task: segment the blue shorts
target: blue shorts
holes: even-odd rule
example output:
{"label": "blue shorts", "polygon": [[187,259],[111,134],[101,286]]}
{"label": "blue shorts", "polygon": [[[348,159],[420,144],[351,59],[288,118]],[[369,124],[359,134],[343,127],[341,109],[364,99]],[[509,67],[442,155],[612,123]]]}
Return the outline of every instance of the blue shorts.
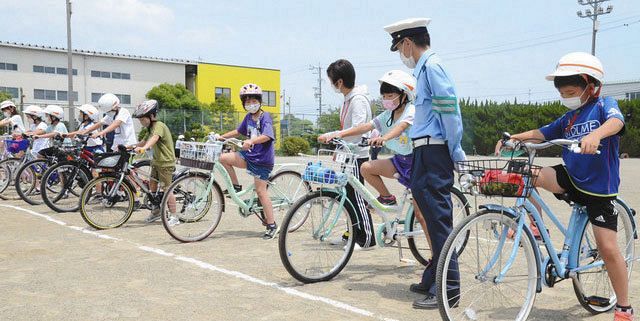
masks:
{"label": "blue shorts", "polygon": [[397,180],[405,187],[410,188],[412,166],[413,160],[413,154],[407,155],[394,155],[391,159],[391,161],[398,174]]}
{"label": "blue shorts", "polygon": [[240,157],[241,157],[245,160],[247,167],[247,173],[250,175],[265,181],[268,181],[270,175],[273,170],[274,166],[272,165],[257,164],[246,159],[246,155],[245,152],[239,152]]}

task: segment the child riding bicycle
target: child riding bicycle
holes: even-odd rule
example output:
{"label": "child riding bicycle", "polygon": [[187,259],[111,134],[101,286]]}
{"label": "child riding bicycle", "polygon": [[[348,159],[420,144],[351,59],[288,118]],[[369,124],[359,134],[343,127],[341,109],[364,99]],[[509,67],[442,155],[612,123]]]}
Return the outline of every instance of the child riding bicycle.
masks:
{"label": "child riding bicycle", "polygon": [[[571,110],[545,127],[510,136],[513,141],[542,141],[562,138],[580,140],[581,155],[564,149],[562,155],[564,165],[541,168],[535,186],[543,188],[557,195],[566,194],[571,201],[586,206],[589,220],[592,224],[598,250],[604,261],[612,286],[617,298],[614,321],[633,320],[633,310],[629,302],[627,269],[617,244],[617,212],[613,203],[617,196],[620,181],[619,168],[619,143],[625,127],[624,118],[615,100],[610,97],[600,97],[604,74],[602,65],[599,59],[592,55],[576,51],[563,56],[559,61],[555,71],[545,78],[553,82],[561,97],[561,103]],[[596,155],[600,146],[601,155]]]}
{"label": "child riding bicycle", "polygon": [[223,139],[234,138],[240,135],[248,137],[243,143],[241,152],[233,153],[225,153],[220,156],[220,162],[228,172],[236,191],[242,190],[235,172],[234,167],[246,169],[249,174],[254,177],[255,188],[265,216],[266,230],[262,238],[266,240],[274,238],[278,231],[274,216],[272,203],[267,190],[267,182],[274,167],[275,155],[274,145],[275,137],[272,119],[269,113],[262,110],[262,90],[257,84],[245,84],[240,91],[240,98],[243,106],[247,112],[246,116],[236,130],[230,131],[218,137]]}
{"label": "child riding bicycle", "polygon": [[[392,158],[372,160],[363,163],[360,170],[364,179],[376,189],[380,195],[377,199],[384,205],[397,205],[396,197],[389,192],[381,177],[395,178],[405,187],[409,189],[412,164],[412,147],[408,136],[408,132],[413,122],[415,108],[412,103],[415,97],[415,90],[416,81],[414,77],[405,72],[398,70],[393,70],[384,74],[379,80],[383,106],[386,110],[370,122],[344,130],[330,133],[321,136],[322,142],[327,143],[334,138],[340,138],[350,136],[360,136],[374,129],[380,131],[380,136],[369,140],[370,146],[385,146],[396,154]],[[415,215],[421,225],[423,230],[429,239],[425,221],[418,207],[414,202]]]}
{"label": "child riding bicycle", "polygon": [[[156,100],[147,100],[138,105],[133,115],[133,117],[138,119],[143,127],[148,130],[148,134],[145,140],[141,141],[134,150],[138,153],[143,153],[148,149],[153,148],[153,158],[151,162],[151,179],[148,184],[152,192],[158,192],[158,182],[163,183],[165,190],[172,182],[172,176],[175,169],[176,160],[174,152],[173,140],[171,132],[167,126],[162,122],[157,120],[158,104]],[[160,218],[160,208],[155,207],[145,221],[148,223],[154,222]],[[168,195],[168,210],[174,214],[176,210],[175,197],[172,193]]]}

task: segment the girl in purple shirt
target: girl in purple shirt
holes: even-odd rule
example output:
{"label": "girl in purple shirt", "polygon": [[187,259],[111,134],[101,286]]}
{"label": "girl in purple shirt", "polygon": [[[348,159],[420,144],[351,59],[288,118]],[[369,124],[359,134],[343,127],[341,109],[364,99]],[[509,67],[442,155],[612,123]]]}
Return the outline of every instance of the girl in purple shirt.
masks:
{"label": "girl in purple shirt", "polygon": [[260,87],[254,84],[247,84],[240,89],[240,98],[245,109],[248,113],[236,130],[228,132],[220,137],[224,139],[232,138],[242,135],[248,138],[243,143],[242,151],[235,153],[225,153],[221,155],[220,162],[226,168],[237,192],[243,189],[239,182],[234,167],[246,169],[249,174],[254,176],[255,188],[265,215],[266,229],[262,239],[273,239],[278,231],[274,217],[272,203],[267,190],[267,183],[274,166],[275,153],[274,148],[275,138],[272,119],[269,113],[264,112],[261,108],[262,98],[262,91]]}

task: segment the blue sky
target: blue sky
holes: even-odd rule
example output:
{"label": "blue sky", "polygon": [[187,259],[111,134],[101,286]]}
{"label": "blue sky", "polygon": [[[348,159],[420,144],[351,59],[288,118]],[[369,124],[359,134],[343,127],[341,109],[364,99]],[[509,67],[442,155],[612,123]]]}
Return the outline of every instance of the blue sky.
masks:
{"label": "blue sky", "polygon": [[[377,78],[389,69],[405,69],[397,54],[389,51],[390,38],[381,27],[387,24],[409,17],[429,17],[434,19],[429,26],[433,49],[440,54],[455,81],[460,97],[527,100],[542,101],[558,97],[552,85],[544,80],[544,75],[552,70],[559,57],[571,51],[591,51],[591,20],[577,18],[576,11],[583,8],[574,0],[512,1],[399,0],[389,1],[262,1],[248,0],[222,1],[189,0],[181,1],[153,0],[75,0],[74,4],[73,37],[74,48],[175,58],[199,59],[209,62],[276,68],[282,70],[282,87],[291,98],[292,112],[316,113],[317,103],[312,94],[317,81],[308,66],[320,64],[324,68],[339,57],[349,59],[356,67],[357,83],[366,84],[375,97],[378,93]],[[596,52],[603,62],[607,81],[640,79],[640,2],[636,0],[612,0],[604,3],[615,7],[611,14],[600,17],[602,30],[598,36]],[[65,0],[0,0],[4,13],[0,39],[5,40],[66,47]],[[329,107],[341,104],[341,98],[331,90],[329,83],[324,76],[323,100]]]}

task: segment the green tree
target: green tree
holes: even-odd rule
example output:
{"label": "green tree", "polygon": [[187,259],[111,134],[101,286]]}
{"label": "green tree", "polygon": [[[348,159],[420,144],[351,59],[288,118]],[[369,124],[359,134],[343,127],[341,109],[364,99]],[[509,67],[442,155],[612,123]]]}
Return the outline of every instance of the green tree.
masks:
{"label": "green tree", "polygon": [[164,83],[152,88],[146,95],[147,98],[157,100],[161,109],[191,109],[189,110],[201,109],[202,105],[196,98],[194,94],[190,91],[182,84],[177,84],[173,85],[166,83]]}
{"label": "green tree", "polygon": [[9,93],[0,91],[0,101],[11,100],[12,98],[12,97]]}
{"label": "green tree", "polygon": [[204,124],[207,124],[216,131],[220,133],[224,133],[236,128],[238,123],[239,113],[235,111],[235,106],[231,102],[229,98],[225,96],[219,96],[210,104],[204,106],[204,109],[207,113],[210,119],[210,121],[205,120]]}
{"label": "green tree", "polygon": [[341,128],[339,110],[338,108],[330,108],[327,112],[322,113],[318,119],[318,130],[322,133],[338,130]]}

